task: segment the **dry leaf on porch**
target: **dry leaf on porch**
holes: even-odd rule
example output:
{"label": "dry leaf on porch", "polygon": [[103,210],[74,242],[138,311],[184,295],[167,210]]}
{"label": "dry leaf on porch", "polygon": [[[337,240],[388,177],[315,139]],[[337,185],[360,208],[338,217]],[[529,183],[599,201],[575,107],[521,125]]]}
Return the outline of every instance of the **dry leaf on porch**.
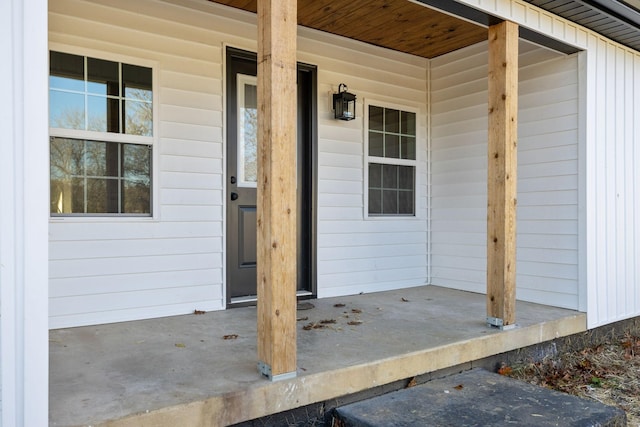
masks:
{"label": "dry leaf on porch", "polygon": [[417,385],[417,382],[415,377],[412,377],[407,384],[406,387],[407,388],[413,387]]}
{"label": "dry leaf on porch", "polygon": [[321,324],[335,324],[336,322],[336,320],[334,319],[325,319],[320,321]]}
{"label": "dry leaf on porch", "polygon": [[409,302],[409,300],[403,297],[401,299],[402,302]]}
{"label": "dry leaf on porch", "polygon": [[229,335],[224,335],[223,338],[225,340],[234,340],[238,338],[238,335],[236,334],[227,334]]}
{"label": "dry leaf on porch", "polygon": [[297,318],[297,321],[305,321],[309,319],[309,318],[310,317],[307,316],[303,317]]}
{"label": "dry leaf on porch", "polygon": [[462,390],[464,388],[463,384],[460,384],[456,386],[453,388],[457,390]]}
{"label": "dry leaf on porch", "polygon": [[349,322],[348,321],[348,325],[352,325],[353,326],[357,325],[361,325],[363,322],[359,320],[354,320]]}
{"label": "dry leaf on porch", "polygon": [[334,304],[334,307],[345,307],[345,304],[343,303],[338,303]]}
{"label": "dry leaf on porch", "polygon": [[308,324],[304,326],[303,325],[303,330],[321,329],[326,328],[326,326],[320,323],[312,322]]}
{"label": "dry leaf on porch", "polygon": [[351,310],[353,314],[354,313],[362,313],[362,310],[360,309],[355,308]]}
{"label": "dry leaf on porch", "polygon": [[176,342],[175,347],[181,348],[185,348],[186,347],[185,344],[181,343],[177,343]]}
{"label": "dry leaf on porch", "polygon": [[197,315],[201,315],[206,313],[204,312],[206,311],[200,310],[195,309],[193,314]]}

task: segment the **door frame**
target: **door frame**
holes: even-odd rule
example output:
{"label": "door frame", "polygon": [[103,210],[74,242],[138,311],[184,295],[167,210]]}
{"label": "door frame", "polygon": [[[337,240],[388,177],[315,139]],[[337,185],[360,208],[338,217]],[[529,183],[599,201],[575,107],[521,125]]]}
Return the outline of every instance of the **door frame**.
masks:
{"label": "door frame", "polygon": [[[309,284],[307,290],[298,291],[298,299],[308,299],[317,297],[317,180],[318,176],[317,165],[318,140],[317,93],[317,66],[309,64],[297,62],[297,75],[302,72],[309,76],[308,89],[308,112],[309,126],[307,130],[307,139],[311,146],[306,149],[305,167],[310,169],[306,175],[308,191],[304,203],[308,210],[307,226],[309,237],[306,243],[306,262],[308,267],[304,279]],[[224,301],[227,308],[255,305],[256,299],[247,298],[240,301],[231,301],[231,283],[229,279],[229,270],[227,253],[228,247],[228,219],[229,199],[228,194],[228,149],[229,127],[238,125],[230,121],[236,117],[228,111],[228,98],[235,89],[230,87],[232,79],[228,75],[231,62],[235,60],[250,61],[257,61],[257,53],[225,45],[223,69],[224,80],[223,113],[225,128],[223,150],[224,161],[223,166],[224,173],[223,178],[223,255],[224,277]],[[305,193],[299,190],[298,195]],[[300,250],[300,241],[297,246]]]}

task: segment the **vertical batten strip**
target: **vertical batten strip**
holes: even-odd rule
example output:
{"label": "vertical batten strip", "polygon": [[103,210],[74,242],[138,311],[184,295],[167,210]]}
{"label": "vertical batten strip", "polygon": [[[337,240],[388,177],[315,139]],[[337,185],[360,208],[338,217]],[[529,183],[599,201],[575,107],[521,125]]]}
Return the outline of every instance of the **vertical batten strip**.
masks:
{"label": "vertical batten strip", "polygon": [[487,316],[489,324],[503,328],[515,325],[516,238],[517,129],[518,91],[518,25],[512,22],[505,21],[489,27],[489,56],[488,87],[489,101],[488,170],[487,187],[488,191],[487,210]]}
{"label": "vertical batten strip", "polygon": [[259,370],[271,380],[285,379],[296,375],[296,169],[296,69],[297,5],[296,0],[266,0],[258,2],[258,146],[257,237],[258,348]]}

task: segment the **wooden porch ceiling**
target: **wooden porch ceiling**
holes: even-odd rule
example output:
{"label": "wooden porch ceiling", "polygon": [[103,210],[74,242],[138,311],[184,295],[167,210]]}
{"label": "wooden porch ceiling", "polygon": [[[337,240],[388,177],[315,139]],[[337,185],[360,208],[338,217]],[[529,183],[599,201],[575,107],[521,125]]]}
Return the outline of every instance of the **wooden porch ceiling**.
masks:
{"label": "wooden porch ceiling", "polygon": [[[307,27],[357,40],[374,45],[427,58],[432,58],[486,40],[487,36],[487,28],[451,16],[422,5],[406,0],[298,0],[298,24]],[[256,0],[209,0],[215,2],[256,13]]]}

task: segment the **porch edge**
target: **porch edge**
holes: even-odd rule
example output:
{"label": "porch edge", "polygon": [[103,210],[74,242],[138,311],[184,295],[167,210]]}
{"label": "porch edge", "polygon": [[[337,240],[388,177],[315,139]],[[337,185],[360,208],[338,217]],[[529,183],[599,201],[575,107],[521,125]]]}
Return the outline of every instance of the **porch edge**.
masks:
{"label": "porch edge", "polygon": [[223,426],[250,420],[355,393],[407,378],[443,369],[574,334],[587,331],[586,313],[578,313],[563,318],[505,331],[493,333],[455,343],[349,367],[315,374],[300,375],[296,378],[275,383],[266,382],[261,386],[231,392],[203,400],[168,407],[104,422],[96,425],[106,427],[147,426],[168,427],[177,425],[190,426]]}

